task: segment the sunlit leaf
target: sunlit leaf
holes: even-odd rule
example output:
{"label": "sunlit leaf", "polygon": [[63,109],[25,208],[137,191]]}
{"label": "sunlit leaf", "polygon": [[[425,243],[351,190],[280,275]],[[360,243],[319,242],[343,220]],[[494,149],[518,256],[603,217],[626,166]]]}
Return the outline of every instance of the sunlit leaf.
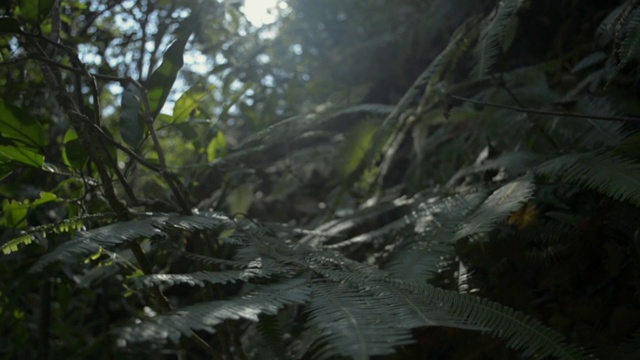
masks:
{"label": "sunlit leaf", "polygon": [[3,215],[0,219],[0,224],[7,227],[14,228],[22,228],[26,226],[26,218],[29,207],[26,205],[16,200],[3,199],[2,210]]}
{"label": "sunlit leaf", "polygon": [[254,187],[253,184],[245,183],[232,190],[227,197],[227,204],[229,208],[229,214],[246,214],[250,208],[253,198]]}
{"label": "sunlit leaf", "polygon": [[155,118],[160,112],[166,101],[176,79],[178,71],[182,68],[184,62],[183,58],[185,47],[194,29],[194,19],[190,18],[185,20],[177,31],[179,35],[175,41],[171,44],[165,53],[161,64],[151,75],[146,82],[146,87],[148,91],[148,96],[151,114]]}
{"label": "sunlit leaf", "polygon": [[218,158],[223,154],[226,149],[226,139],[224,134],[222,131],[218,131],[218,133],[216,137],[212,139],[207,147],[207,158],[209,162],[212,162]]}
{"label": "sunlit leaf", "polygon": [[19,0],[18,5],[24,18],[28,21],[39,25],[48,17],[51,11],[56,0]]}
{"label": "sunlit leaf", "polygon": [[354,172],[359,166],[371,145],[374,136],[378,127],[373,122],[366,122],[360,125],[359,125],[348,135],[340,154],[340,169],[343,174],[347,176]]}
{"label": "sunlit leaf", "polygon": [[183,93],[179,99],[176,102],[174,106],[172,122],[182,122],[190,118],[199,114],[199,104],[213,89],[212,85],[204,91],[200,90],[201,86],[196,86]]}

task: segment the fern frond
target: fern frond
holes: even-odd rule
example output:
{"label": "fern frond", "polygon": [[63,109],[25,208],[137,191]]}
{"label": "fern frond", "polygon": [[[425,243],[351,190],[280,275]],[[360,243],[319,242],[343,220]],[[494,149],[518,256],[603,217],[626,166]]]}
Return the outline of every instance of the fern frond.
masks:
{"label": "fern frond", "polygon": [[205,283],[216,284],[223,284],[228,282],[243,281],[247,281],[252,278],[259,277],[269,277],[271,273],[262,271],[261,269],[251,268],[244,270],[233,270],[213,272],[214,271],[201,271],[193,273],[181,274],[156,274],[139,277],[133,279],[135,284],[139,287],[151,287],[160,285],[171,286],[178,284],[187,284],[193,286],[198,286],[203,287]]}
{"label": "fern frond", "polygon": [[617,68],[622,68],[628,64],[633,58],[636,58],[640,50],[640,8],[637,8],[633,11],[632,11],[624,25],[623,34],[623,39],[620,43],[618,51],[619,63]]}
{"label": "fern frond", "polygon": [[286,305],[295,304],[302,304],[310,300],[311,290],[306,279],[297,278],[279,282],[272,285],[256,286],[254,290],[242,296],[229,300],[205,302],[178,309],[172,312],[146,319],[137,324],[120,329],[119,334],[122,340],[132,342],[163,342],[167,339],[177,343],[182,335],[190,336],[194,331],[205,331],[215,333],[215,326],[226,320],[246,319],[257,322],[260,314],[274,315]]}
{"label": "fern frond", "polygon": [[221,227],[231,227],[235,224],[228,218],[217,213],[209,212],[188,216],[166,215],[156,216],[125,222],[120,222],[91,230],[78,233],[73,239],[59,246],[49,253],[40,258],[30,271],[35,272],[40,271],[49,264],[58,261],[66,262],[73,261],[82,256],[97,252],[101,248],[112,250],[124,242],[144,238],[150,238],[158,236],[166,236],[166,229],[184,229],[188,230],[217,229]]}
{"label": "fern frond", "polygon": [[489,159],[479,164],[475,164],[459,171],[448,182],[448,186],[458,183],[463,177],[476,173],[483,172],[489,170],[495,170],[504,169],[510,176],[517,176],[522,174],[528,170],[531,166],[533,164],[540,160],[540,156],[535,153],[527,151],[514,151],[503,154],[496,158]]}
{"label": "fern frond", "polygon": [[277,315],[272,315],[260,314],[257,326],[258,330],[264,339],[268,344],[274,356],[281,360],[289,359],[286,351],[286,347],[283,341],[283,335]]}
{"label": "fern frond", "polygon": [[80,232],[71,240],[62,244],[49,253],[40,258],[29,271],[33,272],[37,272],[42,270],[46,266],[56,261],[69,262],[75,261],[79,257],[94,253],[103,248],[107,250],[111,250],[122,243],[128,241],[141,238],[148,238],[163,235],[162,231],[154,225],[154,218],[145,218],[145,219],[116,223],[84,232]]}
{"label": "fern frond", "polygon": [[9,254],[13,252],[17,252],[19,249],[19,245],[28,245],[32,243],[36,239],[35,235],[25,234],[10,240],[0,246],[0,250],[1,250],[3,254]]}
{"label": "fern frond", "polygon": [[599,46],[603,46],[608,44],[614,39],[616,30],[620,21],[624,18],[624,13],[629,11],[635,0],[627,0],[617,7],[607,15],[599,25],[596,30],[596,37]]}
{"label": "fern frond", "polygon": [[479,40],[475,50],[476,62],[473,72],[475,76],[479,77],[483,76],[491,69],[504,45],[507,31],[511,22],[515,21],[518,10],[528,1],[524,0],[502,0],[499,4],[483,29]]}
{"label": "fern frond", "polygon": [[239,144],[239,148],[243,148],[250,143],[255,143],[259,141],[266,143],[280,142],[284,138],[293,138],[299,136],[304,132],[312,129],[316,129],[326,123],[345,115],[359,113],[378,116],[386,116],[393,110],[392,106],[380,104],[361,104],[342,109],[331,111],[325,114],[313,114],[297,116],[283,120],[247,137]]}
{"label": "fern frond", "polygon": [[243,268],[247,266],[247,263],[242,261],[238,261],[216,258],[187,252],[182,250],[178,250],[181,256],[198,263],[205,265],[218,265],[227,266],[233,268]]}
{"label": "fern frond", "polygon": [[5,254],[18,251],[18,245],[27,245],[36,239],[36,235],[41,235],[46,237],[48,233],[65,233],[76,230],[81,230],[84,226],[85,222],[105,219],[113,216],[112,212],[107,214],[99,214],[85,215],[66,219],[58,223],[46,224],[31,228],[18,237],[12,239],[0,246],[0,251]]}
{"label": "fern frond", "polygon": [[412,343],[411,332],[404,328],[395,326],[397,319],[393,318],[393,313],[388,311],[391,301],[390,297],[374,294],[352,288],[344,284],[335,284],[322,281],[318,281],[313,283],[313,292],[309,310],[310,318],[308,322],[309,326],[318,330],[319,335],[312,349],[313,358],[324,359],[336,356],[347,356],[352,358],[365,360],[375,355],[393,354],[395,346]]}
{"label": "fern frond", "polygon": [[549,175],[556,179],[580,185],[586,188],[595,190],[610,197],[615,200],[627,201],[636,206],[640,206],[640,165],[636,162],[619,156],[610,152],[594,151],[586,153],[565,155],[541,164],[535,171],[539,174]]}
{"label": "fern frond", "polygon": [[440,199],[436,201],[427,201],[418,205],[411,215],[414,219],[412,220],[414,236],[405,238],[404,243],[386,268],[394,277],[401,279],[423,281],[431,276],[446,263],[453,252],[451,239],[456,232],[459,226],[467,217],[486,197],[485,193],[480,192],[464,195],[456,195]]}
{"label": "fern frond", "polygon": [[511,213],[519,208],[521,204],[532,198],[535,187],[530,176],[524,176],[509,183],[494,191],[466,221],[462,225],[451,240],[455,241],[474,234],[487,232],[492,229],[495,222],[506,218]]}
{"label": "fern frond", "polygon": [[173,215],[157,218],[154,223],[158,228],[172,228],[181,229],[189,231],[208,229],[214,230],[220,227],[233,227],[233,221],[225,215],[215,212],[204,212],[202,213],[185,216],[177,216]]}
{"label": "fern frond", "polygon": [[588,357],[582,349],[575,346],[566,344],[565,340],[561,334],[545,326],[538,321],[512,309],[486,299],[436,288],[423,283],[406,282],[394,279],[387,279],[389,283],[395,287],[406,292],[421,294],[424,298],[429,298],[432,304],[441,306],[440,313],[449,313],[451,318],[459,318],[465,326],[482,330],[492,336],[505,339],[508,346],[523,353],[527,357],[544,358],[548,356],[553,356],[559,359],[587,359]]}

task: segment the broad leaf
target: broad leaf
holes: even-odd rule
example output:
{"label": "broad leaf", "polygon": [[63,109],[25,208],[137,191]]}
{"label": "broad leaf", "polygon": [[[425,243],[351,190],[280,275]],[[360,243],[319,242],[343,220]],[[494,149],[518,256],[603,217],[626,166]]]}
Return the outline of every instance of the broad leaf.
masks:
{"label": "broad leaf", "polygon": [[19,162],[38,168],[42,168],[44,164],[44,156],[26,147],[8,146],[0,146],[0,161],[15,161]]}
{"label": "broad leaf", "polygon": [[29,207],[26,205],[16,200],[4,199],[2,205],[2,211],[3,215],[0,219],[0,224],[7,227],[14,228],[22,228],[26,226],[26,218]]}
{"label": "broad leaf", "polygon": [[173,116],[172,121],[176,123],[185,121],[191,117],[199,114],[198,104],[213,90],[213,86],[211,86],[205,90],[199,90],[202,86],[195,86],[190,89],[181,95],[174,105]]}
{"label": "broad leaf", "polygon": [[145,83],[147,89],[151,113],[154,119],[160,112],[166,101],[176,79],[178,71],[182,68],[184,61],[183,56],[186,45],[194,29],[193,18],[186,19],[178,30],[178,37],[169,47],[163,57],[162,63],[151,75]]}
{"label": "broad leaf", "polygon": [[71,128],[66,131],[63,141],[64,146],[62,150],[63,159],[66,165],[72,168],[77,170],[81,170],[86,163],[88,159],[88,155],[86,151],[82,147],[76,132]]}
{"label": "broad leaf", "polygon": [[39,148],[45,145],[45,133],[40,123],[38,123],[35,119],[20,108],[9,105],[0,100],[0,132],[3,137],[13,139],[35,148]]}
{"label": "broad leaf", "polygon": [[122,107],[120,119],[120,134],[125,142],[130,146],[135,149],[143,139],[144,135],[144,123],[141,112],[140,94],[138,88],[130,84],[125,90],[122,96]]}
{"label": "broad leaf", "polygon": [[30,22],[38,25],[42,23],[49,15],[51,11],[56,0],[19,0],[18,3],[22,14],[25,19]]}
{"label": "broad leaf", "polygon": [[218,131],[216,137],[211,140],[207,147],[207,158],[210,163],[217,159],[221,157],[227,149],[226,138],[222,131]]}

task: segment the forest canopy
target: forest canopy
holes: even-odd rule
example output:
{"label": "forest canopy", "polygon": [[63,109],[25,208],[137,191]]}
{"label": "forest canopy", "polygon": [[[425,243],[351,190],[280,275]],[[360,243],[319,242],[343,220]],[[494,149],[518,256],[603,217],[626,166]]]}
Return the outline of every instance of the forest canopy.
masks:
{"label": "forest canopy", "polygon": [[515,0],[275,0],[269,21],[256,21],[250,10],[259,0],[8,0],[0,5],[0,201],[0,358],[185,359],[512,359],[516,358],[631,359],[640,358],[640,220],[640,108],[638,104],[640,45],[640,5],[639,1]]}

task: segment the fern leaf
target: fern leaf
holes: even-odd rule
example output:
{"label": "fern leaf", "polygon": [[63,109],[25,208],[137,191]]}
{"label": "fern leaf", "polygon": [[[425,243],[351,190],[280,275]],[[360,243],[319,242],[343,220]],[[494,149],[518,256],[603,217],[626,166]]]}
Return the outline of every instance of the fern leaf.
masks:
{"label": "fern leaf", "polygon": [[596,30],[596,37],[599,46],[604,46],[610,43],[614,39],[615,33],[615,29],[618,23],[623,16],[623,15],[629,8],[635,0],[628,0],[620,5],[612,11],[605,17]]}
{"label": "fern leaf", "polygon": [[147,218],[140,220],[136,220],[128,222],[121,222],[94,229],[84,232],[80,232],[71,240],[59,246],[49,253],[40,258],[29,271],[33,272],[37,272],[42,270],[46,266],[56,261],[69,262],[75,261],[79,257],[95,253],[101,248],[110,250],[124,242],[144,237],[149,238],[163,234],[161,230],[154,226],[154,218]]}
{"label": "fern leaf", "polygon": [[268,344],[274,356],[281,360],[285,360],[289,358],[286,351],[286,347],[283,341],[284,336],[280,327],[280,323],[277,316],[272,315],[260,314],[257,326],[258,330],[264,339]]}
{"label": "fern leaf", "polygon": [[257,277],[268,277],[269,274],[262,273],[260,269],[250,269],[243,270],[234,270],[213,272],[211,271],[203,271],[185,274],[159,274],[147,275],[140,277],[134,278],[134,283],[140,287],[151,287],[159,285],[170,286],[178,284],[187,284],[193,286],[198,286],[203,287],[205,283],[216,284],[223,284],[228,282],[243,281],[247,281],[252,278]]}
{"label": "fern leaf", "polygon": [[0,248],[3,254],[9,254],[13,252],[17,252],[19,248],[19,245],[27,245],[32,243],[35,239],[34,235],[25,234],[10,240],[2,245]]}
{"label": "fern leaf", "polygon": [[30,271],[35,272],[39,271],[52,262],[60,261],[64,262],[73,261],[82,256],[97,252],[101,248],[111,250],[124,242],[139,239],[166,235],[164,230],[174,228],[190,230],[216,229],[222,226],[233,226],[233,221],[217,213],[209,212],[188,216],[167,215],[150,217],[126,222],[121,222],[79,233],[71,240],[59,246],[51,252],[40,258]]}
{"label": "fern leaf", "polygon": [[323,124],[348,114],[361,113],[380,116],[386,116],[393,110],[392,106],[380,104],[360,104],[335,111],[331,111],[326,114],[319,115],[315,114],[297,116],[283,120],[245,138],[238,146],[242,148],[251,143],[255,143],[261,140],[266,143],[280,142],[284,138],[300,136],[304,132],[311,129],[316,128]]}
{"label": "fern leaf", "polygon": [[185,216],[169,216],[158,218],[154,222],[157,227],[162,228],[175,228],[190,231],[208,229],[216,229],[221,226],[226,227],[232,226],[233,222],[230,218],[220,213],[212,212],[203,212],[203,213]]}
{"label": "fern leaf", "polygon": [[283,307],[290,304],[301,304],[306,302],[310,299],[311,291],[306,279],[297,278],[280,282],[274,285],[258,286],[252,291],[245,295],[234,299],[200,303],[179,309],[173,312],[146,319],[137,324],[122,329],[119,333],[122,340],[132,342],[163,342],[167,339],[177,343],[182,335],[189,335],[195,331],[205,331],[215,333],[215,326],[226,320],[246,319],[253,321],[258,321],[261,314],[275,315]]}
{"label": "fern leaf", "polygon": [[594,151],[588,153],[564,155],[549,161],[539,166],[535,171],[539,174],[546,174],[563,181],[577,184],[589,189],[595,190],[610,197],[615,200],[628,201],[636,206],[640,206],[640,163],[621,157],[610,152]]}
{"label": "fern leaf", "polygon": [[8,241],[1,246],[0,247],[0,251],[5,254],[7,254],[18,251],[18,245],[27,245],[31,243],[35,240],[37,235],[45,236],[49,233],[66,233],[75,230],[79,230],[83,228],[86,221],[103,219],[114,216],[110,213],[108,214],[99,214],[85,215],[66,219],[58,223],[47,224],[38,226],[30,229],[18,237]]}
{"label": "fern leaf", "polygon": [[412,339],[411,334],[408,330],[394,326],[396,319],[386,310],[391,301],[388,297],[376,296],[368,292],[359,291],[343,284],[334,284],[321,281],[313,283],[313,293],[309,310],[310,318],[307,324],[318,330],[319,335],[312,349],[313,358],[324,359],[336,356],[346,356],[355,359],[366,360],[375,355],[393,354],[395,346],[411,343]]}
{"label": "fern leaf", "polygon": [[476,65],[474,69],[474,75],[478,77],[484,76],[494,64],[499,53],[503,47],[508,26],[515,18],[518,11],[526,1],[524,0],[502,0],[494,11],[491,18],[483,30],[475,50],[476,60]]}
{"label": "fern leaf", "polygon": [[436,201],[426,201],[418,205],[411,215],[412,219],[413,229],[416,235],[405,239],[405,244],[388,265],[387,270],[395,277],[406,280],[418,280],[423,281],[431,276],[446,263],[453,250],[450,240],[457,230],[459,226],[476,207],[486,198],[486,194],[481,192],[464,195],[456,195],[440,199]]}
{"label": "fern leaf", "polygon": [[640,50],[640,8],[636,8],[630,15],[624,25],[624,38],[621,42],[618,51],[619,63],[618,68],[622,68],[628,64],[633,58],[636,58]]}
{"label": "fern leaf", "polygon": [[544,358],[551,355],[559,359],[584,359],[588,358],[583,350],[573,345],[568,345],[561,334],[545,326],[537,320],[494,302],[478,297],[435,288],[430,285],[387,279],[393,286],[404,291],[420,294],[425,298],[429,298],[432,304],[440,304],[440,313],[449,313],[451,318],[462,318],[464,326],[479,329],[492,336],[505,339],[508,346],[523,353],[526,357]]}
{"label": "fern leaf", "polygon": [[451,240],[455,241],[474,234],[487,232],[492,229],[494,222],[504,219],[511,213],[519,208],[521,204],[530,199],[533,195],[535,187],[532,181],[528,176],[524,176],[503,186],[491,194],[469,218],[464,223]]}

